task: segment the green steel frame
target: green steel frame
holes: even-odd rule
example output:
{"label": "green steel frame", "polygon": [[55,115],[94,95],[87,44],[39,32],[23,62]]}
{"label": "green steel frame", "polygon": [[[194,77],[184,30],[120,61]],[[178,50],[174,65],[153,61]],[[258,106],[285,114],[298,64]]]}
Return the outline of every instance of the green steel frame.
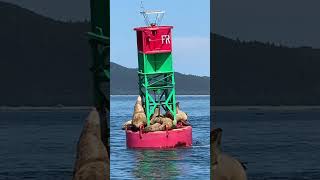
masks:
{"label": "green steel frame", "polygon": [[90,0],[91,14],[91,32],[88,32],[89,40],[91,48],[93,60],[91,70],[93,74],[94,100],[94,105],[99,112],[100,115],[101,133],[102,140],[106,147],[109,148],[109,140],[110,130],[107,118],[108,112],[110,109],[109,89],[110,79],[110,75],[109,70],[110,64],[109,62],[110,50],[110,1],[109,0]]}
{"label": "green steel frame", "polygon": [[174,73],[172,63],[172,57],[171,53],[151,54],[146,54],[138,53],[139,68],[138,72],[139,82],[139,93],[143,100],[147,119],[147,126],[151,125],[150,124],[151,117],[157,107],[162,107],[165,111],[169,111],[173,115],[174,119],[174,125],[176,125],[176,111],[175,86]]}

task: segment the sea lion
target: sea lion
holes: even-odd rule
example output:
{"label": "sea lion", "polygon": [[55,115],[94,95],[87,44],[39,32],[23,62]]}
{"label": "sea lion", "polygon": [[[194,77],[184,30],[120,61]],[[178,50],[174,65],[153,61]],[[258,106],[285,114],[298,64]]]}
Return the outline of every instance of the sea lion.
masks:
{"label": "sea lion", "polygon": [[169,110],[165,112],[167,113],[164,114],[164,117],[169,118],[172,120],[174,120],[174,118],[171,112]]}
{"label": "sea lion", "polygon": [[[189,123],[187,114],[180,109],[180,105],[178,101],[176,104],[176,120],[178,124],[182,124],[184,126],[190,126],[191,124]],[[167,117],[173,120],[174,118],[171,112],[169,111],[167,111],[165,115],[165,117]]]}
{"label": "sea lion", "polygon": [[151,115],[151,119],[153,119],[160,116],[161,114],[160,108],[158,107],[156,107],[152,116]]}
{"label": "sea lion", "polygon": [[161,118],[163,117],[156,117],[150,120],[150,125],[157,123],[161,123]]}
{"label": "sea lion", "polygon": [[213,129],[210,136],[211,146],[211,175],[211,179],[216,180],[247,180],[246,171],[245,173],[245,168],[242,163],[238,160],[224,153],[222,153],[221,148],[221,144],[222,130],[223,129],[219,128],[217,129]]}
{"label": "sea lion", "polygon": [[122,130],[131,129],[132,124],[132,120],[130,120],[126,122],[122,125]]}
{"label": "sea lion", "polygon": [[186,121],[188,118],[187,114],[180,109],[180,104],[178,101],[176,104],[176,114],[177,112],[176,117],[177,121]]}
{"label": "sea lion", "polygon": [[161,119],[161,126],[159,128],[161,131],[168,130],[172,129],[173,123],[172,119],[164,117],[162,118]]}
{"label": "sea lion", "polygon": [[160,123],[156,123],[151,125],[150,125],[146,127],[145,127],[143,131],[145,132],[149,132],[160,131],[160,128],[161,124]]}
{"label": "sea lion", "polygon": [[132,123],[136,128],[140,128],[139,129],[144,127],[147,123],[147,121],[144,109],[142,105],[142,101],[141,96],[138,96],[136,103],[134,107],[134,111],[132,119]]}
{"label": "sea lion", "polygon": [[83,129],[80,136],[77,147],[77,154],[74,169],[73,176],[73,180],[96,179],[109,179],[110,172],[109,171],[109,158],[107,150],[101,139],[101,134],[100,119],[99,114],[94,107],[90,113],[86,121]]}
{"label": "sea lion", "polygon": [[154,113],[151,118],[150,123],[150,125],[152,125],[156,123],[161,123],[161,114],[160,109],[161,108],[157,107],[154,112]]}

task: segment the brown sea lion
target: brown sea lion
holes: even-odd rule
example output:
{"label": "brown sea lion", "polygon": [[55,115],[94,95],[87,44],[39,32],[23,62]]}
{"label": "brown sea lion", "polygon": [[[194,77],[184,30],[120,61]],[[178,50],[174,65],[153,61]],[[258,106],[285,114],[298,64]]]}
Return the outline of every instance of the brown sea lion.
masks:
{"label": "brown sea lion", "polygon": [[144,109],[142,105],[142,101],[141,96],[138,96],[136,103],[134,107],[134,111],[132,119],[132,123],[135,127],[139,128],[139,129],[144,127],[147,123],[147,121]]}
{"label": "brown sea lion", "polygon": [[[184,126],[190,126],[191,124],[189,123],[187,114],[180,109],[180,105],[178,101],[176,104],[176,121]],[[167,117],[173,120],[174,119],[172,113],[169,111],[167,111],[165,115],[165,117]]]}
{"label": "brown sea lion", "polygon": [[145,127],[143,131],[146,132],[151,132],[160,131],[160,128],[161,124],[159,123],[155,123],[151,125],[150,125],[146,127]]}
{"label": "brown sea lion", "polygon": [[164,118],[165,117],[169,118],[173,120],[174,118],[171,112],[169,110],[165,112],[167,113],[164,114]]}
{"label": "brown sea lion", "polygon": [[150,125],[157,123],[161,123],[161,118],[163,117],[156,117],[150,120]]}
{"label": "brown sea lion", "polygon": [[122,125],[122,130],[130,129],[131,127],[129,126],[132,126],[132,120],[130,120],[126,122]]}
{"label": "brown sea lion", "polygon": [[156,107],[152,116],[151,115],[151,119],[153,119],[160,116],[161,114],[160,108],[158,107]]}
{"label": "brown sea lion", "polygon": [[168,130],[172,129],[173,125],[173,120],[169,118],[164,117],[162,118],[161,119],[161,125],[159,129],[162,131],[167,130]]}
{"label": "brown sea lion", "polygon": [[176,104],[176,110],[177,116],[176,114],[177,121],[186,121],[188,118],[187,114],[180,109],[180,104],[178,101]]}
{"label": "brown sea lion", "polygon": [[102,180],[109,179],[110,172],[109,171],[109,158],[108,154],[107,149],[104,145],[101,139],[101,134],[100,119],[99,114],[96,109],[92,109],[92,110],[86,120],[85,125],[80,136],[79,141],[77,147],[77,154],[75,163],[73,176],[73,180],[87,180],[100,179]]}
{"label": "brown sea lion", "polygon": [[210,137],[211,145],[211,179],[214,180],[247,180],[246,172],[244,167],[240,161],[224,153],[222,153],[221,148],[221,144],[222,130],[223,129],[219,128],[218,129],[214,129],[211,133]]}
{"label": "brown sea lion", "polygon": [[150,125],[152,125],[156,123],[161,123],[161,114],[160,109],[161,108],[157,107],[154,112],[154,113],[151,118],[150,123]]}

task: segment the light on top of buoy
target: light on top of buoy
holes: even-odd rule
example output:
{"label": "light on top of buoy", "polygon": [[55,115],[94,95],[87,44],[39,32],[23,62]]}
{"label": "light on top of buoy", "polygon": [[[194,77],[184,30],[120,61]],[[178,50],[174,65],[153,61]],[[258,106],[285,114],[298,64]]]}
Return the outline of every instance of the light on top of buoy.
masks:
{"label": "light on top of buoy", "polygon": [[142,14],[144,18],[145,22],[147,26],[158,26],[160,25],[162,20],[165,13],[165,11],[155,10],[143,10],[145,11],[141,11],[140,14]]}

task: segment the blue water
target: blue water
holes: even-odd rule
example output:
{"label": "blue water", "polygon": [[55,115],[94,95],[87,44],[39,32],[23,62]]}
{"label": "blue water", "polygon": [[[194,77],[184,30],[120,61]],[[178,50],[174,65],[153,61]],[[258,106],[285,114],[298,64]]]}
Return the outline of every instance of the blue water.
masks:
{"label": "blue water", "polygon": [[16,111],[0,112],[0,179],[19,180],[23,179],[56,180],[72,179],[72,175],[76,152],[76,145],[86,117],[89,111],[81,110],[70,110],[66,111],[62,110],[46,111],[32,110],[30,111]]}
{"label": "blue water", "polygon": [[225,111],[217,112],[216,125],[223,129],[222,142],[223,150],[245,162],[246,162],[248,176],[250,180],[316,180],[320,179],[320,111],[258,111],[241,111],[227,112]]}
{"label": "blue water", "polygon": [[111,96],[111,116],[110,120],[111,130],[110,134],[111,156],[110,166],[111,174],[111,179],[166,179],[209,179],[210,175],[210,149],[209,134],[210,128],[209,113],[209,96],[178,96],[177,99],[180,103],[182,110],[188,113],[191,122],[193,126],[193,147],[188,149],[158,150],[131,150],[126,148],[125,133],[121,128],[123,122],[131,119],[136,96]]}
{"label": "blue water", "polygon": [[[320,179],[320,111],[270,111],[250,110],[248,111],[225,111],[217,112],[217,126],[223,127],[223,150],[246,163],[249,180],[303,180]],[[0,112],[0,179],[18,180],[23,179],[58,180],[71,179],[76,152],[76,146],[83,124],[88,113],[86,110],[65,110],[43,111],[34,110],[32,111],[18,111]],[[139,150],[130,150],[125,147],[125,135],[121,128],[122,123],[126,120],[130,119],[133,108],[135,97],[116,96],[112,98],[111,109],[111,175],[112,179],[153,179],[189,179],[208,179],[209,175],[209,111],[209,98],[204,96],[183,96],[178,98],[184,111],[189,113],[193,127],[194,145],[192,149],[180,149],[163,151]]]}

